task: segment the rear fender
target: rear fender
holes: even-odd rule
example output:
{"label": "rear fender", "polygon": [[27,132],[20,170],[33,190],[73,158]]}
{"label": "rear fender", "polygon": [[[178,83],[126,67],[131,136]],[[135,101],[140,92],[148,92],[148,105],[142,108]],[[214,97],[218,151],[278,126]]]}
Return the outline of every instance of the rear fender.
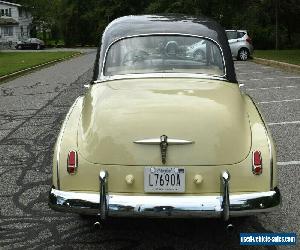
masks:
{"label": "rear fender", "polygon": [[69,150],[73,150],[77,151],[77,132],[78,124],[81,114],[83,101],[83,97],[78,97],[70,108],[62,125],[55,145],[53,157],[53,163],[52,170],[53,168],[52,184],[58,189],[60,189],[60,178],[61,172],[67,172],[67,157]]}
{"label": "rear fender", "polygon": [[[252,140],[253,138],[252,147],[255,151],[255,145],[259,146],[263,144],[263,142],[267,141],[268,148],[263,150],[262,154],[266,160],[263,159],[263,171],[270,171],[269,181],[270,185],[270,190],[278,186],[277,165],[276,151],[276,147],[273,139],[269,129],[266,124],[265,120],[262,114],[259,109],[248,95],[244,95],[244,98],[247,105],[248,114],[252,129],[255,129],[255,131],[252,131]],[[258,151],[262,149],[257,148]]]}

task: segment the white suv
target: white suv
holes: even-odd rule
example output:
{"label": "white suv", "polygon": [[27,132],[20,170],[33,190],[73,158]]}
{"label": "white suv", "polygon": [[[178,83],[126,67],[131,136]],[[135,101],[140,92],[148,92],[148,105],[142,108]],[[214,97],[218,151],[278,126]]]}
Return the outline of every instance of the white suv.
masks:
{"label": "white suv", "polygon": [[231,50],[232,56],[238,58],[236,59],[244,61],[246,60],[252,55],[253,51],[253,47],[251,38],[248,35],[246,30],[226,30],[226,32]]}

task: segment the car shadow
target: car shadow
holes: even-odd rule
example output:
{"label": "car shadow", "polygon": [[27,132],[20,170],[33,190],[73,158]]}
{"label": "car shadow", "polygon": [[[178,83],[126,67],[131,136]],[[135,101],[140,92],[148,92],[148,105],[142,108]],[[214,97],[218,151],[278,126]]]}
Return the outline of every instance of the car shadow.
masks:
{"label": "car shadow", "polygon": [[250,217],[232,218],[230,221],[235,227],[230,231],[226,229],[227,224],[218,219],[162,219],[126,218],[110,218],[103,223],[100,227],[93,227],[93,223],[98,220],[94,217],[82,217],[80,219],[90,223],[90,234],[94,234],[99,239],[103,239],[103,235],[113,235],[112,242],[121,241],[127,239],[127,246],[123,245],[120,249],[148,249],[159,250],[192,249],[276,249],[276,247],[270,246],[266,247],[244,246],[240,246],[239,233],[272,233],[263,227],[255,215]]}

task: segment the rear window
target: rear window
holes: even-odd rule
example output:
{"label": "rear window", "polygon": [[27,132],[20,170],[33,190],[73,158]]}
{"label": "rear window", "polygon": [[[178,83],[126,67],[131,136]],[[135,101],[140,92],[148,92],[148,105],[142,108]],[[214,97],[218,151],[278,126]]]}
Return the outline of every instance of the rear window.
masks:
{"label": "rear window", "polygon": [[104,75],[108,76],[130,74],[157,73],[196,73],[217,76],[224,76],[224,66],[222,53],[218,45],[209,39],[191,36],[175,35],[150,35],[148,36],[141,36],[125,38],[114,43],[109,49],[105,60]]}

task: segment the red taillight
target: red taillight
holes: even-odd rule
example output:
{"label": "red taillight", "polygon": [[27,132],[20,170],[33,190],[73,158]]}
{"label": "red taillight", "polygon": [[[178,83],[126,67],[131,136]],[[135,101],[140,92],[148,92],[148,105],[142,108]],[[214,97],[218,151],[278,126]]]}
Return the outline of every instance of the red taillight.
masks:
{"label": "red taillight", "polygon": [[261,152],[259,151],[255,151],[253,152],[252,167],[253,173],[256,175],[260,175],[262,172],[262,161]]}
{"label": "red taillight", "polygon": [[250,44],[252,44],[252,41],[250,37],[249,37],[245,40]]}
{"label": "red taillight", "polygon": [[77,153],[76,151],[70,151],[68,155],[67,164],[67,170],[69,174],[74,174],[76,172],[77,168],[77,164],[78,160]]}

